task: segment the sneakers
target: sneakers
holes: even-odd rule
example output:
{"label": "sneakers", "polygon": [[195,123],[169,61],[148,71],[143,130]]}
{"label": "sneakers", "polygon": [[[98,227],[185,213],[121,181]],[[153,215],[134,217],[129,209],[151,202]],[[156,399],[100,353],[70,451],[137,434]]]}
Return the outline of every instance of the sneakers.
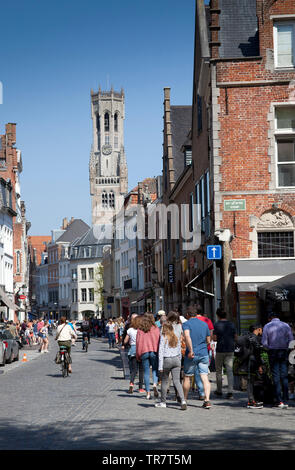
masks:
{"label": "sneakers", "polygon": [[141,388],[137,391],[139,391],[139,393],[145,393],[145,389]]}
{"label": "sneakers", "polygon": [[166,403],[162,402],[157,402],[159,403],[155,403],[155,407],[158,408],[166,408]]}
{"label": "sneakers", "polygon": [[153,387],[154,396],[156,399],[159,395],[159,394],[156,386]]}
{"label": "sneakers", "polygon": [[280,402],[280,403],[273,405],[276,407],[282,409],[287,409],[288,407],[288,405],[283,403],[284,402]]}
{"label": "sneakers", "polygon": [[208,401],[204,401],[203,406],[202,404],[202,408],[206,409],[210,409],[211,407],[211,403]]}
{"label": "sneakers", "polygon": [[199,400],[204,401],[205,400],[205,396],[200,395],[199,398]]}
{"label": "sneakers", "polygon": [[149,400],[151,399],[151,393],[149,392],[147,392],[146,399]]}
{"label": "sneakers", "polygon": [[247,408],[250,409],[259,409],[263,408],[263,403],[261,402],[249,401],[247,405]]}
{"label": "sneakers", "polygon": [[130,383],[128,392],[126,393],[131,394],[133,393],[133,390],[134,384]]}
{"label": "sneakers", "polygon": [[185,400],[184,400],[182,401],[181,402],[181,410],[186,410],[187,408],[187,404]]}

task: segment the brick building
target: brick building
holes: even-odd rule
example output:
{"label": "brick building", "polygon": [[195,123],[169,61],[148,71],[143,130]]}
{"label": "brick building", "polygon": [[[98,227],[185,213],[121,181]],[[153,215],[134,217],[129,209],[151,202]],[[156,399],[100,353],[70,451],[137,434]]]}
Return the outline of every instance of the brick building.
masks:
{"label": "brick building", "polygon": [[7,123],[5,130],[5,134],[0,135],[0,175],[7,183],[11,184],[12,189],[11,194],[11,209],[14,211],[12,231],[13,239],[13,292],[9,292],[10,297],[15,306],[14,317],[9,319],[23,319],[26,315],[28,304],[29,265],[28,260],[28,255],[27,234],[31,224],[26,219],[26,214],[25,203],[21,199],[21,194],[20,175],[23,169],[22,162],[21,151],[15,147],[16,141],[16,123]]}
{"label": "brick building", "polygon": [[[294,0],[211,0],[209,8],[205,8],[202,1],[196,0],[196,35],[193,104],[193,163],[195,187],[195,202],[198,202],[198,182],[204,197],[201,197],[202,217],[208,215],[212,226],[207,236],[203,240],[201,249],[205,250],[207,245],[217,243],[222,244],[223,258],[211,289],[217,288],[220,292],[214,308],[221,303],[243,331],[257,318],[265,322],[267,309],[276,308],[283,313],[285,319],[291,319],[294,313],[294,306],[291,301],[268,305],[259,298],[259,287],[294,271],[295,159],[295,4]],[[200,177],[208,171],[207,187]],[[200,119],[207,119],[206,126],[200,126]]]}

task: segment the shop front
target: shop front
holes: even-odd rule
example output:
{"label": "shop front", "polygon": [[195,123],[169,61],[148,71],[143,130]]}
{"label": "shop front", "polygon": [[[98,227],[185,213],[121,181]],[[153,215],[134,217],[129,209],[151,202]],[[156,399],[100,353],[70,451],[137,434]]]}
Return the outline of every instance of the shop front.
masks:
{"label": "shop front", "polygon": [[[291,284],[292,278],[288,277],[295,272],[295,258],[268,258],[266,259],[235,259],[236,275],[234,279],[238,293],[238,304],[239,310],[238,321],[238,325],[240,333],[248,331],[250,325],[257,322],[264,324],[267,323],[268,316],[271,311],[276,311],[280,316],[283,321],[295,321],[294,312],[295,291],[293,288],[294,294],[294,300],[291,291]],[[284,286],[289,288],[290,293],[284,294]]]}

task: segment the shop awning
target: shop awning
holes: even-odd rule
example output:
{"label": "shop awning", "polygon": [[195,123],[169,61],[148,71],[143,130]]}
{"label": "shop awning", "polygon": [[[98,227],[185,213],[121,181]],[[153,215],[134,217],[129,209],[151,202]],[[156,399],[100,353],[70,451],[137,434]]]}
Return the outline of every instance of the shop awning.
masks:
{"label": "shop awning", "polygon": [[268,286],[271,283],[276,282],[284,276],[286,276],[295,272],[295,258],[283,259],[278,258],[270,259],[263,259],[265,258],[255,259],[248,258],[246,259],[232,259],[235,262],[237,275],[233,278],[237,286],[239,292],[256,292],[267,283]]}
{"label": "shop awning", "polygon": [[0,287],[0,298],[3,303],[9,308],[16,311],[16,310],[20,310],[20,307],[13,303],[8,296],[2,287]]}
{"label": "shop awning", "polygon": [[264,300],[283,301],[295,301],[295,272],[294,272],[277,280],[263,285],[258,288],[258,293],[260,298]]}
{"label": "shop awning", "polygon": [[213,264],[211,264],[202,272],[189,282],[185,287],[189,289],[193,290],[204,295],[214,297],[214,294],[211,293],[198,288],[193,285],[194,284],[199,281],[209,272],[213,269]]}

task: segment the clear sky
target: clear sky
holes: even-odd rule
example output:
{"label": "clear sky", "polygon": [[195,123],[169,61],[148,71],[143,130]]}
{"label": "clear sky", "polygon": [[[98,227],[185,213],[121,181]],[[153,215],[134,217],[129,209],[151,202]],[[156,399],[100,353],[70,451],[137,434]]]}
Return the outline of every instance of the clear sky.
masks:
{"label": "clear sky", "polygon": [[163,92],[165,86],[171,87],[171,103],[177,105],[190,105],[192,100],[194,27],[195,0],[16,0],[2,4],[0,36],[1,46],[1,59],[0,80],[3,85],[3,102],[0,106],[0,133],[3,134],[7,122],[17,122],[17,147],[22,151],[23,171],[21,178],[22,200],[26,202],[28,220],[32,223],[29,235],[49,235],[52,229],[59,228],[64,217],[82,218],[86,223],[91,224],[91,205],[88,168],[92,137],[92,123],[90,115],[90,90],[98,91],[99,83],[104,91],[112,86],[119,92],[122,86],[125,91],[125,149],[128,167],[129,190],[146,177],[158,176],[162,170]]}

